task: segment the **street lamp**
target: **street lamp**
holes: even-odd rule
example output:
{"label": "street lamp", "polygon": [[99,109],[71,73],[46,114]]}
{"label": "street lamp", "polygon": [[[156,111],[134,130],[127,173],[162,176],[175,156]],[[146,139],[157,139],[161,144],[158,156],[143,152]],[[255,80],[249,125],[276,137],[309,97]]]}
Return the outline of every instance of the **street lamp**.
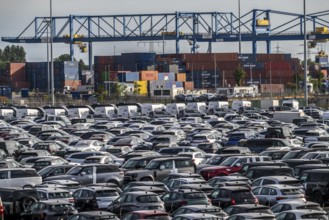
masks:
{"label": "street lamp", "polygon": [[248,63],[243,65],[244,67],[248,67],[250,71],[250,85],[253,85],[252,68],[256,66],[256,65],[252,63]]}
{"label": "street lamp", "polygon": [[240,0],[238,0],[238,9],[239,23],[239,54],[241,54],[241,13]]}
{"label": "street lamp", "polygon": [[51,68],[51,96],[52,104],[54,107],[55,103],[54,86],[54,71],[53,54],[53,27],[52,10],[52,0],[50,0],[50,50]]}
{"label": "street lamp", "polygon": [[306,0],[303,0],[303,4],[304,20],[304,94],[305,102],[305,106],[308,106],[308,96],[307,79],[307,66],[306,47],[307,46],[306,43]]}

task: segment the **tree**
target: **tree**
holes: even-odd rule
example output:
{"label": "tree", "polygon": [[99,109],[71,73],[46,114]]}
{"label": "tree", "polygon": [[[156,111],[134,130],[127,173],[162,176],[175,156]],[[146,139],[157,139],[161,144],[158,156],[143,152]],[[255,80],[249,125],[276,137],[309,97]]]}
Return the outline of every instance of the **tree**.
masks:
{"label": "tree", "polygon": [[124,85],[118,82],[115,82],[111,84],[111,96],[115,96],[113,97],[118,98],[121,96],[126,96],[127,94],[127,90],[126,92],[127,86]]}
{"label": "tree", "polygon": [[235,71],[234,75],[236,84],[239,86],[241,86],[243,83],[243,81],[245,77],[246,73],[242,67],[240,65]]}
{"label": "tree", "polygon": [[83,60],[81,58],[79,61],[79,70],[82,70],[80,71],[85,70],[89,70],[89,66],[85,64]]}
{"label": "tree", "polygon": [[99,86],[95,94],[97,95],[98,100],[100,103],[104,103],[105,99],[105,98],[108,94],[108,92],[105,88],[104,85],[99,85]]}
{"label": "tree", "polygon": [[2,51],[0,48],[0,68],[5,68],[5,64],[11,62],[26,62],[26,53],[23,47],[22,46],[18,46],[12,45],[10,46],[6,46]]}
{"label": "tree", "polygon": [[71,56],[68,54],[63,54],[61,55],[57,58],[54,59],[55,62],[60,61],[71,61]]}

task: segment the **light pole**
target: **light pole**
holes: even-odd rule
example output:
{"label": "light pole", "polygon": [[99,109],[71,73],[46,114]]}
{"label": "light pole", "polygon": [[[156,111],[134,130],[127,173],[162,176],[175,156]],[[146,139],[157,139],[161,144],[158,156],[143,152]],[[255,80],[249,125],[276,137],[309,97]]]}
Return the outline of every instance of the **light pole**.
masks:
{"label": "light pole", "polygon": [[241,54],[241,13],[240,0],[238,0],[238,9],[239,23],[239,54]]}
{"label": "light pole", "polygon": [[307,78],[307,64],[306,49],[307,51],[306,44],[306,0],[303,0],[303,4],[304,20],[304,94],[305,102],[305,106],[308,106],[308,95]]}
{"label": "light pole", "polygon": [[54,71],[53,54],[53,27],[52,10],[52,0],[50,0],[50,48],[51,70],[51,96],[52,104],[54,107],[55,103],[54,84]]}
{"label": "light pole", "polygon": [[253,83],[252,68],[256,66],[255,64],[249,63],[247,64],[242,65],[245,67],[249,67],[250,73],[250,85],[254,84]]}

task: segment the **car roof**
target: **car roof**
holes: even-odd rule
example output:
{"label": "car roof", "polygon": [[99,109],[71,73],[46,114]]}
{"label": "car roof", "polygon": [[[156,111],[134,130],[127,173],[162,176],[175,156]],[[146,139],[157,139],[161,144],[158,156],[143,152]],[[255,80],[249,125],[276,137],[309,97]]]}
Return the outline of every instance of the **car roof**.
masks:
{"label": "car roof", "polygon": [[92,217],[112,215],[116,215],[110,212],[102,211],[88,211],[86,212],[81,212],[77,214],[79,215],[88,216]]}
{"label": "car roof", "polygon": [[306,173],[306,172],[309,173],[329,173],[329,169],[310,169],[312,170],[307,170],[303,172]]}
{"label": "car roof", "polygon": [[298,179],[288,176],[264,176],[257,179],[269,179],[281,181],[284,180],[298,180]]}
{"label": "car roof", "polygon": [[217,189],[222,189],[230,191],[250,191],[250,188],[242,186],[223,186],[225,187],[220,187]]}
{"label": "car roof", "polygon": [[110,187],[104,186],[87,186],[89,187],[84,187],[76,189],[77,190],[88,190],[92,191],[105,190],[117,191],[116,189],[112,188],[109,186]]}
{"label": "car roof", "polygon": [[50,187],[48,188],[37,188],[37,191],[43,191],[48,193],[59,192],[67,192],[69,191],[63,188],[54,188]]}
{"label": "car roof", "polygon": [[298,189],[298,187],[284,184],[268,184],[270,185],[265,185],[257,187],[258,188],[269,187],[276,188],[280,190],[285,189]]}

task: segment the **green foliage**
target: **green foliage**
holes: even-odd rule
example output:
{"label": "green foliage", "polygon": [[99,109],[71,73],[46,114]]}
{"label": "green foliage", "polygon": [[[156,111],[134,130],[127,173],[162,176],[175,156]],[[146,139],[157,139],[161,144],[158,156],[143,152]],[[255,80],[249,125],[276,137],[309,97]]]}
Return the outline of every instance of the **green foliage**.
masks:
{"label": "green foliage", "polygon": [[236,84],[239,86],[242,86],[244,78],[245,78],[246,73],[242,67],[240,65],[235,71],[234,75]]}
{"label": "green foliage", "polygon": [[71,61],[71,56],[68,54],[63,54],[61,55],[57,58],[54,59],[55,63],[57,61],[61,62],[59,61]]}
{"label": "green foliage", "polygon": [[11,46],[7,46],[3,49],[4,50],[0,49],[0,68],[4,68],[6,63],[13,62],[26,62],[26,53],[23,47],[22,46],[18,46],[12,45]]}
{"label": "green foliage", "polygon": [[127,90],[126,92],[127,86],[124,85],[118,82],[115,82],[111,84],[111,93],[110,95],[115,97],[116,98],[120,97],[121,96],[127,96]]}
{"label": "green foliage", "polygon": [[105,88],[104,85],[100,85],[98,88],[98,89],[95,94],[97,95],[98,101],[100,103],[104,103],[105,99],[108,94],[108,92]]}
{"label": "green foliage", "polygon": [[83,60],[81,58],[79,61],[79,70],[89,70],[89,66],[85,64]]}
{"label": "green foliage", "polygon": [[135,95],[140,94],[141,86],[142,85],[140,85],[135,82],[134,85],[134,89],[133,94]]}

